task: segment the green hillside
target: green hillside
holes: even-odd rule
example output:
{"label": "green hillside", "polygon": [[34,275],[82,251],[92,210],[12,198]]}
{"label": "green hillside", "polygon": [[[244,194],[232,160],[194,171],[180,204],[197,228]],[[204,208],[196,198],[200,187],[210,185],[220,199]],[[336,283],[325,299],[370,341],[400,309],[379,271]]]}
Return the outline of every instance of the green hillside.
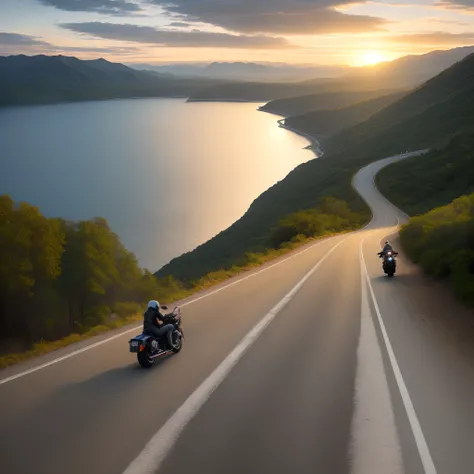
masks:
{"label": "green hillside", "polygon": [[350,129],[337,134],[326,146],[328,151],[338,152],[363,143],[375,148],[382,143],[389,145],[386,149],[394,147],[397,140],[409,146],[420,146],[432,145],[437,136],[441,139],[473,126],[474,98],[474,54],[464,59],[393,104],[385,108],[366,121]]}
{"label": "green hillside", "polygon": [[474,193],[474,132],[456,135],[446,146],[434,150],[421,158],[415,157],[394,164],[382,170],[377,177],[377,185],[382,193],[391,201],[410,215],[422,214],[434,208],[448,204],[454,199],[464,194]]}
{"label": "green hillside", "polygon": [[348,106],[334,109],[317,110],[306,114],[290,116],[284,120],[284,125],[301,131],[312,136],[320,138],[328,137],[347,128],[349,128],[368,119],[374,114],[403,97],[408,92],[399,92],[391,94],[385,95],[353,104]]}
{"label": "green hillside", "polygon": [[351,90],[347,91],[343,90],[312,94],[295,97],[274,100],[261,107],[260,110],[282,115],[287,117],[290,116],[304,114],[318,110],[333,109],[350,106],[359,102],[383,96],[395,92],[392,90],[379,89],[375,90]]}

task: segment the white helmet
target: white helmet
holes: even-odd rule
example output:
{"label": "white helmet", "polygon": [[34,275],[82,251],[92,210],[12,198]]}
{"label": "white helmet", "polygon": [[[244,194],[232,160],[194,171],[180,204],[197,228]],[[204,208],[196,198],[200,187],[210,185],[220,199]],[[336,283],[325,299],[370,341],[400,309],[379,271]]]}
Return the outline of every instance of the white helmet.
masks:
{"label": "white helmet", "polygon": [[152,308],[158,311],[160,307],[160,305],[158,301],[156,300],[150,300],[148,304],[148,309],[151,308]]}

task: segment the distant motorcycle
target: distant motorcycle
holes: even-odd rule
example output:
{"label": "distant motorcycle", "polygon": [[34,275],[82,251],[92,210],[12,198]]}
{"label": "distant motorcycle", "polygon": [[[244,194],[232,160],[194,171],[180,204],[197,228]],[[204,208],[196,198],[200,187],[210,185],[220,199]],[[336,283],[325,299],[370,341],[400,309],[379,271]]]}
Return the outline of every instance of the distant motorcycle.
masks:
{"label": "distant motorcycle", "polygon": [[396,257],[398,254],[398,252],[391,251],[387,251],[387,252],[380,254],[379,253],[379,257],[383,259],[382,266],[384,273],[389,277],[393,277],[396,271]]}
{"label": "distant motorcycle", "polygon": [[[162,337],[158,339],[148,334],[143,333],[129,340],[130,353],[136,353],[138,362],[142,368],[149,368],[154,364],[156,359],[163,356],[181,352],[184,335],[181,325],[181,311],[179,307],[175,307],[172,313],[166,315],[163,321],[164,324],[172,324],[174,328],[172,336],[175,347],[171,348],[166,337]],[[161,306],[162,309],[167,310],[167,306]]]}

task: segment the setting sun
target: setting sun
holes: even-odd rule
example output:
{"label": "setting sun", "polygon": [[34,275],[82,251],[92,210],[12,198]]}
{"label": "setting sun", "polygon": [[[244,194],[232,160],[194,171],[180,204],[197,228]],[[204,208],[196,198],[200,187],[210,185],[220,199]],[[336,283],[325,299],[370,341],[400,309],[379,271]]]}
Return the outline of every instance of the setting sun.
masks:
{"label": "setting sun", "polygon": [[377,64],[385,60],[385,58],[382,53],[371,51],[363,54],[360,62],[362,66],[368,66]]}

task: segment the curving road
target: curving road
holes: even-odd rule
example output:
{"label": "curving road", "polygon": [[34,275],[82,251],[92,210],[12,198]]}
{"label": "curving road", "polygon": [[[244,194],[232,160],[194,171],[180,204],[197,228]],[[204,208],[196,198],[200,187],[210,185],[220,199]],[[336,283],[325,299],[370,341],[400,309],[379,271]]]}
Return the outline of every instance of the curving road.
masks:
{"label": "curving road", "polygon": [[401,255],[395,279],[384,278],[376,255],[382,239],[396,232],[397,225],[407,217],[383,198],[373,186],[373,177],[380,168],[408,154],[379,161],[359,171],[353,185],[371,206],[374,218],[363,231],[326,239],[182,303],[187,339],[182,353],[163,361],[149,371],[141,370],[128,350],[127,340],[137,329],[128,328],[0,372],[0,472],[11,474],[140,474],[156,472],[163,474],[205,473],[210,474],[294,473],[355,474],[472,474],[474,470],[474,330],[472,314],[458,305],[444,287],[427,279]]}

